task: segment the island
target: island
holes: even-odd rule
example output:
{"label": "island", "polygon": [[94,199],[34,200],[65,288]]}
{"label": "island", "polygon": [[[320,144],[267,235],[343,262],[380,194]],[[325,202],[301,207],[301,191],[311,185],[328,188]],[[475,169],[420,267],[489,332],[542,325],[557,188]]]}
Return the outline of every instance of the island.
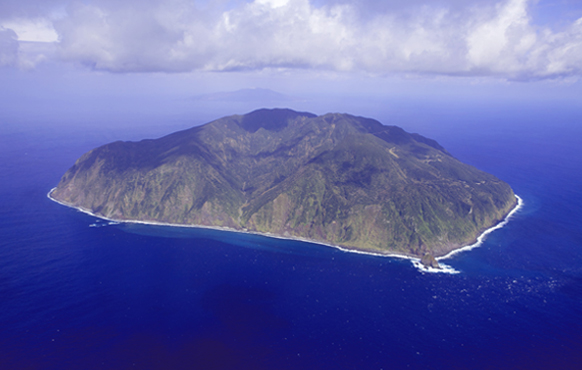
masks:
{"label": "island", "polygon": [[475,242],[480,234],[502,221],[516,205],[517,199],[509,185],[494,176],[459,161],[434,140],[367,118],[335,113],[320,115],[286,109],[260,109],[244,115],[233,115],[160,138],[131,142],[118,141],[96,148],[81,156],[64,175],[49,197],[64,204],[110,220],[220,228],[315,242],[360,252],[420,258],[426,266],[439,267],[435,258]]}

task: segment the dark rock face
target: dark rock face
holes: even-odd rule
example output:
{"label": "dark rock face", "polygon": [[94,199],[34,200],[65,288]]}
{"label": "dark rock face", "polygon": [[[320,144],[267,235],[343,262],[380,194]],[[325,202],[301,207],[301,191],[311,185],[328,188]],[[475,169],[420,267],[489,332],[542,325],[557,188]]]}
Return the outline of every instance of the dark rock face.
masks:
{"label": "dark rock face", "polygon": [[429,253],[426,253],[421,259],[421,264],[425,266],[425,267],[438,268],[436,269],[440,268],[440,265],[438,263],[438,262],[434,256]]}
{"label": "dark rock face", "polygon": [[51,196],[64,203],[111,219],[153,221],[166,223],[222,227],[308,239],[324,243],[380,253],[395,253],[421,257],[427,253],[437,256],[473,242],[480,233],[503,219],[517,203],[511,187],[497,178],[458,161],[436,142],[416,134],[410,134],[395,126],[385,126],[375,120],[343,114],[328,114],[320,116],[283,109],[266,110],[262,109],[245,115],[225,117],[204,125],[156,139],[137,142],[116,142],[99,147],[83,155],[65,174]]}

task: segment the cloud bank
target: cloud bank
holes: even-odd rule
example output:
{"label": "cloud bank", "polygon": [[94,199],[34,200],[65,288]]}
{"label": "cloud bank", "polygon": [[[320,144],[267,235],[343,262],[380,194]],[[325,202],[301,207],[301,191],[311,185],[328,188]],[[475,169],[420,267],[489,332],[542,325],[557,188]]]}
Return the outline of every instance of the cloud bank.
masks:
{"label": "cloud bank", "polygon": [[[387,5],[374,9],[365,1],[353,2],[305,0],[272,0],[200,2],[181,0],[112,1],[107,0],[68,3],[63,11],[47,15],[43,21],[50,20],[57,38],[55,56],[62,60],[81,63],[94,69],[115,72],[157,72],[220,71],[274,69],[310,69],[387,74],[399,73],[440,75],[493,76],[510,79],[533,79],[556,78],[582,75],[582,18],[557,30],[536,26],[530,17],[530,8],[536,4],[527,0],[502,0],[497,3],[474,1],[469,4],[454,0],[437,2],[412,1],[407,7]],[[14,65],[18,56],[18,42],[14,31],[0,23],[0,65]]]}

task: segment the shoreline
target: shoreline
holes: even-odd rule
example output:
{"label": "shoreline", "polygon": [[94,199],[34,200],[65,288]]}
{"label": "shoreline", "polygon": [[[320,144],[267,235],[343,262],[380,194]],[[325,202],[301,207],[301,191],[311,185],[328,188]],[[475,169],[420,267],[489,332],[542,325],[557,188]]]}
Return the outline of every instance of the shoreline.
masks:
{"label": "shoreline", "polygon": [[451,251],[444,256],[436,257],[436,260],[439,261],[447,259],[459,253],[471,250],[478,247],[482,244],[485,239],[487,235],[494,231],[503,227],[508,223],[510,219],[518,210],[522,208],[524,203],[522,198],[516,195],[517,203],[514,207],[505,217],[502,221],[487,229],[480,234],[477,239],[473,244],[462,247]]}
{"label": "shoreline", "polygon": [[59,204],[76,210],[94,217],[112,222],[121,223],[129,223],[158,226],[207,229],[262,236],[276,239],[306,242],[334,248],[346,253],[352,253],[376,256],[381,257],[389,257],[410,260],[415,267],[424,272],[460,273],[451,267],[439,262],[462,252],[468,251],[478,247],[482,244],[488,234],[506,225],[509,221],[510,217],[516,213],[523,205],[523,199],[515,194],[517,201],[516,205],[505,217],[502,221],[487,229],[478,236],[475,243],[453,250],[443,256],[435,257],[441,267],[438,269],[427,267],[420,263],[421,258],[407,255],[392,253],[379,253],[371,251],[366,251],[339,246],[304,238],[294,237],[288,237],[267,233],[256,232],[233,229],[228,227],[197,225],[174,224],[152,221],[128,220],[123,220],[111,219],[104,216],[97,215],[88,210],[59,201],[51,196],[56,187],[53,187],[47,194],[47,198]]}

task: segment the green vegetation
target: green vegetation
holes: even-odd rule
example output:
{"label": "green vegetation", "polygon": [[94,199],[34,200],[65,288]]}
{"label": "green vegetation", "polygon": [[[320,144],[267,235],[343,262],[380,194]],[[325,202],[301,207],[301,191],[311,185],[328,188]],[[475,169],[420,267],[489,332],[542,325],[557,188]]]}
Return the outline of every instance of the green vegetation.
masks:
{"label": "green vegetation", "polygon": [[385,126],[374,120],[342,114],[315,115],[283,109],[264,110],[240,116],[230,116],[158,139],[135,142],[115,142],[95,149],[85,154],[66,172],[52,196],[65,203],[112,219],[151,221],[181,224],[227,227],[307,239],[361,250],[417,256],[438,256],[473,242],[480,233],[503,219],[517,201],[510,187],[495,177],[458,161],[436,142],[393,126]]}

